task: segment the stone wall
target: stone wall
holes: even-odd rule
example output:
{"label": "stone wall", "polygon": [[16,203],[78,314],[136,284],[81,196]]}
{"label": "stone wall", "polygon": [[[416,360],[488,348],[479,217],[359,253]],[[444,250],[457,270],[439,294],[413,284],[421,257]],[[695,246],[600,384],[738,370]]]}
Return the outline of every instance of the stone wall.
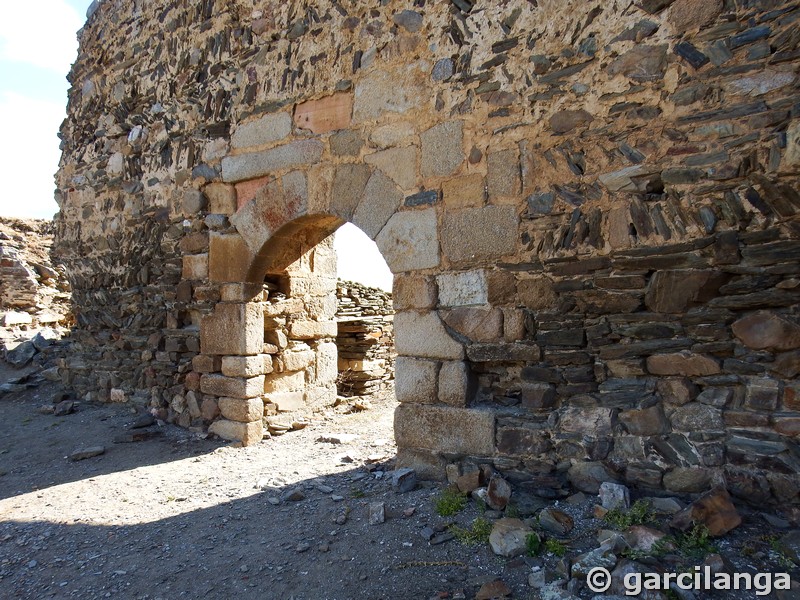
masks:
{"label": "stone wall", "polygon": [[[693,0],[488,2],[272,3],[171,0],[104,1],[81,33],[81,53],[74,67],[58,182],[58,249],[71,275],[80,326],[73,355],[62,364],[62,377],[78,391],[105,399],[113,388],[159,407],[184,424],[198,423],[229,439],[257,442],[277,394],[294,393],[298,410],[329,399],[336,374],[331,280],[313,254],[343,222],[353,222],[375,240],[394,275],[398,460],[434,477],[475,462],[491,462],[508,477],[541,494],[563,494],[568,483],[590,489],[601,479],[619,479],[644,489],[696,492],[718,481],[749,501],[799,502],[798,406],[800,256],[798,6],[770,0]],[[311,363],[277,371],[278,353],[296,350]],[[286,335],[285,348],[265,338],[265,328]]]}
{"label": "stone wall", "polygon": [[349,281],[339,281],[337,285],[337,311],[336,316],[338,332],[336,340],[339,375],[337,381],[338,394],[344,396],[363,396],[377,394],[389,387],[394,378],[394,364],[395,360],[392,299],[390,293]]}

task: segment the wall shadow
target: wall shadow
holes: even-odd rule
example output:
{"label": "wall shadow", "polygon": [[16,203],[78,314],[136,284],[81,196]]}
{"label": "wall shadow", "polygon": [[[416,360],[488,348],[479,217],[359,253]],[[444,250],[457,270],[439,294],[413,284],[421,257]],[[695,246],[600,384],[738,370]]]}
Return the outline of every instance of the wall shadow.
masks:
{"label": "wall shadow", "polygon": [[[62,416],[38,412],[42,406],[52,406],[52,397],[64,391],[57,384],[44,384],[23,392],[0,396],[0,408],[4,417],[0,421],[0,500],[62,484],[150,465],[162,464],[212,452],[227,443],[220,440],[203,440],[190,431],[172,425],[154,426],[143,429],[128,428],[141,413],[126,405],[76,403],[78,409],[74,413]],[[69,456],[78,449],[101,446],[105,449],[105,454],[88,460],[72,461]],[[154,435],[143,441],[121,442],[118,438],[146,435],[149,431]]]}

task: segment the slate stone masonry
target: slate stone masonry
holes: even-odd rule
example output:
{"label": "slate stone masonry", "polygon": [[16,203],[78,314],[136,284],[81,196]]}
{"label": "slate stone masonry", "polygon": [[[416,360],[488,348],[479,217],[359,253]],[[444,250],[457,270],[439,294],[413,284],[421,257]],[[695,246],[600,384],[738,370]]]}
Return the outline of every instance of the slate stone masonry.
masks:
{"label": "slate stone masonry", "polygon": [[734,495],[755,502],[800,502],[799,298],[800,290],[800,109],[797,77],[800,8],[789,2],[646,0],[621,11],[599,0],[576,4],[515,2],[314,3],[314,7],[272,3],[160,0],[147,3],[101,3],[81,32],[81,52],[73,68],[58,187],[57,252],[69,271],[79,324],[74,354],[60,364],[63,381],[83,395],[106,400],[115,388],[181,424],[252,444],[294,414],[325,404],[335,395],[335,278],[330,277],[329,235],[350,221],[374,239],[394,275],[398,463],[438,478],[472,463],[491,463],[510,480],[539,494],[557,496],[592,479],[619,480],[645,490],[696,493],[722,481]]}
{"label": "slate stone masonry", "polygon": [[337,285],[337,309],[336,316],[338,332],[336,339],[339,375],[337,381],[338,394],[344,396],[366,396],[376,394],[388,389],[394,378],[395,353],[394,348],[392,297],[389,293],[354,282],[340,280]]}

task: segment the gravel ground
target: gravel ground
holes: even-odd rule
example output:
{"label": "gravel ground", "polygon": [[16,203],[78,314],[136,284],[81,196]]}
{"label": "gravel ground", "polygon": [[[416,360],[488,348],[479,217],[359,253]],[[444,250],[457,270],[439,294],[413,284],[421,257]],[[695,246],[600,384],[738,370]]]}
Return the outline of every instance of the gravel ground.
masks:
{"label": "gravel ground", "polygon": [[[516,599],[549,597],[527,584],[532,569],[543,568],[553,580],[567,564],[555,554],[507,559],[494,555],[487,544],[466,545],[448,535],[447,526],[454,523],[467,529],[477,517],[497,518],[471,501],[464,510],[451,517],[438,517],[434,507],[442,488],[424,481],[412,492],[396,494],[390,482],[395,450],[392,432],[393,394],[374,401],[370,411],[323,414],[306,428],[243,449],[171,426],[151,426],[157,436],[134,443],[115,443],[114,439],[140,431],[129,428],[139,415],[125,405],[79,405],[76,412],[62,417],[39,412],[60,390],[52,383],[43,383],[20,393],[0,395],[3,417],[0,427],[0,598],[126,598],[171,600],[175,598],[378,599],[475,598],[483,585],[500,578]],[[772,531],[759,512],[743,509],[744,524],[716,545],[728,561],[739,568],[777,570],[788,567],[770,548]],[[564,540],[568,558],[597,546],[596,536],[603,523],[591,515],[598,498],[578,496],[555,505],[573,518],[576,526]],[[69,458],[76,450],[102,446],[105,453],[75,462]],[[370,525],[370,506],[383,502],[386,522]],[[742,592],[731,595],[695,596],[699,598],[763,598]],[[582,599],[594,596],[584,587],[573,584],[569,590]],[[566,591],[550,598],[572,598]]]}
{"label": "gravel ground", "polygon": [[[386,598],[426,598],[473,588],[507,571],[506,560],[495,557],[487,547],[468,548],[455,541],[431,546],[419,533],[426,527],[441,529],[446,522],[433,513],[433,499],[439,488],[423,484],[410,493],[395,494],[388,476],[395,450],[392,432],[394,400],[383,398],[367,411],[323,417],[305,429],[243,448],[205,439],[172,426],[157,427],[158,437],[135,443],[113,443],[136,418],[130,408],[117,405],[80,405],[76,413],[61,417],[38,413],[39,406],[49,404],[55,388],[44,386],[0,398],[4,417],[0,426],[0,592],[0,598],[280,598],[311,599]],[[386,522],[374,526],[368,523],[369,504],[385,502]],[[68,459],[75,450],[103,445],[105,454],[79,461]],[[510,581],[524,584],[528,572],[519,566]]]}

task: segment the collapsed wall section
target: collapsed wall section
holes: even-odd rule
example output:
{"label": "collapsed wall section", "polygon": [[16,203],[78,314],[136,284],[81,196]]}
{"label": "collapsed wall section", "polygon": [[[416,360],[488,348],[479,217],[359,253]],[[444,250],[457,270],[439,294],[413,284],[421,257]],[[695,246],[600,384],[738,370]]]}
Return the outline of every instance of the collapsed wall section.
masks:
{"label": "collapsed wall section", "polygon": [[[540,494],[564,495],[568,483],[591,492],[605,479],[620,479],[644,489],[696,492],[722,480],[735,495],[754,501],[799,501],[798,407],[800,234],[797,6],[780,2],[661,0],[622,6],[606,2],[419,3],[415,5],[267,4],[140,0],[103,3],[82,32],[82,53],[73,70],[59,187],[59,248],[74,284],[79,326],[76,353],[61,366],[65,383],[102,399],[118,388],[185,424],[208,426],[246,443],[260,439],[269,395],[266,380],[276,372],[264,324],[292,325],[292,311],[266,315],[265,303],[291,302],[291,267],[344,221],[353,222],[374,238],[395,276],[398,460],[437,477],[475,462],[490,462],[510,478]],[[298,319],[316,332],[307,348],[333,343],[332,311]],[[336,362],[318,381],[316,362],[302,367],[303,393],[329,395]],[[302,290],[303,310],[335,292],[335,282]],[[223,418],[201,409],[234,397]],[[225,392],[202,383],[232,377]],[[329,219],[312,232],[308,219]]]}

